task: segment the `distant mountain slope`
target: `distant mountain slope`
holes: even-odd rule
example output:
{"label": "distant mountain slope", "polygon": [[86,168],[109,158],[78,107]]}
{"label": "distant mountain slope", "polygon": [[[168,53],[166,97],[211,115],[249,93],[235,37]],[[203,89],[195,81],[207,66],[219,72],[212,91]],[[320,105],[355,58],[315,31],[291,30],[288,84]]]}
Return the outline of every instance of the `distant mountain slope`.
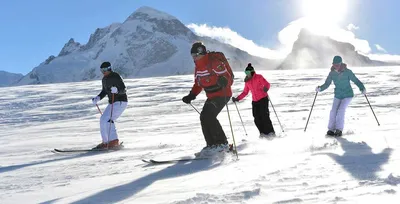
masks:
{"label": "distant mountain slope", "polygon": [[353,45],[349,43],[345,43],[336,41],[328,37],[314,35],[305,29],[300,31],[297,41],[296,40],[294,44],[291,52],[286,58],[278,67],[278,69],[293,69],[316,68],[328,67],[331,66],[332,59],[335,55],[339,55],[343,57],[344,62],[351,66],[376,66],[395,65],[393,64],[380,61],[372,60],[365,56],[358,53]]}
{"label": "distant mountain slope", "polygon": [[0,87],[3,86],[8,86],[14,83],[15,83],[23,77],[23,75],[22,74],[18,74],[6,72],[4,71],[0,71]]}

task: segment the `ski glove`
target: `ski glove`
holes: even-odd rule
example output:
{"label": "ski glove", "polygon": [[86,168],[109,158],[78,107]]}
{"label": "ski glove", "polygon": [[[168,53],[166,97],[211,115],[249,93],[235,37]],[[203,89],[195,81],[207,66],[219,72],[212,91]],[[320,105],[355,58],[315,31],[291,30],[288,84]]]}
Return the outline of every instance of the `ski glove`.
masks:
{"label": "ski glove", "polygon": [[232,102],[238,102],[240,100],[236,97],[232,97]]}
{"label": "ski glove", "polygon": [[95,96],[97,97],[92,98],[92,103],[95,105],[101,100],[99,96]]}
{"label": "ski glove", "polygon": [[367,92],[366,91],[366,90],[367,89],[365,89],[361,91],[364,96]]}
{"label": "ski glove", "polygon": [[188,95],[183,97],[182,100],[183,102],[187,104],[191,103],[192,100],[195,100],[196,97],[191,91]]}
{"label": "ski glove", "polygon": [[118,91],[117,87],[113,86],[112,88],[111,86],[111,93],[114,94],[118,93]]}
{"label": "ski glove", "polygon": [[317,92],[321,92],[321,90],[320,86],[317,86],[315,90]]}
{"label": "ski glove", "polygon": [[264,87],[263,90],[266,94],[268,92],[268,88],[266,87]]}

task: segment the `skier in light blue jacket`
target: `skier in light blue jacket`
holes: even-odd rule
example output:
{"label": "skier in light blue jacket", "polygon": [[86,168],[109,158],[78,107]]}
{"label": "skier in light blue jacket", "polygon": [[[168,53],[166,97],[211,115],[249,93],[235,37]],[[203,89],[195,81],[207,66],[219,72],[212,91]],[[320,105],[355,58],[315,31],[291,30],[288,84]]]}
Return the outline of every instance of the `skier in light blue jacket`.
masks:
{"label": "skier in light blue jacket", "polygon": [[332,136],[341,136],[344,126],[344,118],[346,109],[354,96],[353,90],[350,84],[350,81],[353,81],[358,87],[362,94],[366,94],[366,90],[363,84],[355,75],[350,69],[348,69],[346,64],[342,62],[342,58],[339,56],[334,56],[331,70],[325,81],[323,85],[316,87],[316,91],[319,92],[326,90],[330,85],[333,81],[335,86],[334,93],[334,98],[329,120],[328,129],[327,135]]}

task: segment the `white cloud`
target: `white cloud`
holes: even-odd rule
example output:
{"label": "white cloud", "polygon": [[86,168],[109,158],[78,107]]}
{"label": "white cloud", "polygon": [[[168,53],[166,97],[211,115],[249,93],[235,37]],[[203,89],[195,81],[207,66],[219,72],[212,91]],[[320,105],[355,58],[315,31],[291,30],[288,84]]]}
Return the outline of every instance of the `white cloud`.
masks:
{"label": "white cloud", "polygon": [[400,63],[400,55],[381,54],[369,54],[367,55],[370,59],[375,60],[377,60],[382,61],[396,63]]}
{"label": "white cloud", "polygon": [[[337,41],[351,43],[357,51],[375,60],[400,63],[400,55],[381,54],[371,53],[371,49],[369,41],[357,38],[351,30],[355,30],[360,28],[350,23],[346,28],[342,28],[334,24],[330,24],[325,21],[312,19],[313,18],[304,17],[291,22],[277,34],[280,44],[278,45],[279,49],[275,50],[258,45],[251,40],[245,38],[236,32],[227,27],[223,28],[219,27],[211,27],[205,24],[200,25],[194,24],[186,25],[191,29],[199,36],[206,36],[242,49],[252,55],[270,59],[281,59],[291,52],[294,43],[297,39],[299,33],[302,28],[307,28],[313,33],[317,35],[327,36]],[[386,52],[384,48],[377,44],[374,44],[379,51]]]}
{"label": "white cloud", "polygon": [[197,35],[210,37],[219,41],[229,44],[233,46],[241,49],[247,52],[252,55],[272,59],[280,59],[284,58],[288,54],[277,50],[272,50],[268,48],[258,45],[251,40],[249,40],[243,37],[236,32],[227,27],[223,28],[219,27],[211,27],[205,24],[199,25],[193,23],[186,26],[194,31]]}
{"label": "white cloud", "polygon": [[349,31],[354,30],[358,30],[359,28],[360,27],[353,25],[355,24],[350,23],[347,27],[347,28]]}
{"label": "white cloud", "polygon": [[369,45],[368,41],[356,38],[355,34],[348,30],[343,29],[338,26],[334,24],[330,24],[325,21],[316,20],[311,18],[304,17],[291,22],[277,34],[280,42],[288,48],[285,49],[291,49],[292,45],[297,39],[299,33],[302,28],[306,28],[316,35],[327,36],[337,41],[350,43],[354,45],[356,50],[360,52],[365,54],[370,53],[371,49]]}
{"label": "white cloud", "polygon": [[376,47],[378,51],[384,52],[387,53],[387,52],[383,47],[378,44],[375,44]]}

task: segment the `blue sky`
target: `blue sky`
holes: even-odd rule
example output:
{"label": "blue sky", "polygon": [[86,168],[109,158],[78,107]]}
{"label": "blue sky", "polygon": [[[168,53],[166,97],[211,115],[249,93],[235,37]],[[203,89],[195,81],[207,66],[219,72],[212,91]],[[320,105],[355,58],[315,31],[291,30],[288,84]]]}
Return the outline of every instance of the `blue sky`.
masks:
{"label": "blue sky", "polygon": [[[246,1],[236,0],[206,0],[198,1],[176,0],[120,0],[116,1],[106,0],[73,0],[65,1],[43,0],[32,1],[20,0],[2,0],[0,4],[0,22],[1,28],[0,47],[0,59],[2,63],[0,70],[26,74],[50,55],[57,55],[67,41],[72,38],[84,45],[96,28],[103,27],[115,22],[122,22],[132,13],[141,6],[149,6],[168,13],[176,17],[186,25],[194,24],[193,29],[205,23],[206,29],[221,28],[227,28],[244,39],[250,40],[258,46],[272,50],[279,49],[282,42],[278,34],[291,23],[307,15],[304,8],[305,0],[250,0]],[[332,12],[331,17],[339,16],[342,20],[334,23],[344,32],[350,32],[355,35],[348,41],[360,43],[360,49],[370,54],[400,55],[400,27],[397,22],[400,17],[400,0],[348,0],[346,4],[345,14],[337,7],[338,3],[333,3],[326,12]],[[227,32],[214,34],[223,36]],[[366,42],[368,43],[370,50],[366,49]],[[377,50],[378,45],[384,49]],[[350,24],[354,25],[351,29]],[[202,34],[200,30],[198,34]]]}

